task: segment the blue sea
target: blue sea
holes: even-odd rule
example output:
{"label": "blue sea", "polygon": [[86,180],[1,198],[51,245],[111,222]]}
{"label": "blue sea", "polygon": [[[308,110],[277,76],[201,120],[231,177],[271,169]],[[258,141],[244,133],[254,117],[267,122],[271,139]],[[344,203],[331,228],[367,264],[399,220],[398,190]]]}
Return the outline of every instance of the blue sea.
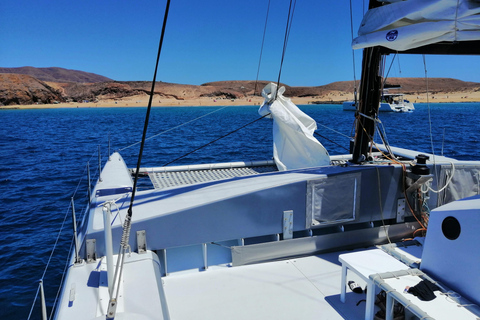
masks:
{"label": "blue sea", "polygon": [[[31,311],[38,288],[38,281],[43,278],[49,313],[57,294],[72,238],[71,216],[67,212],[73,196],[78,220],[82,217],[86,196],[86,165],[88,161],[92,175],[98,172],[100,151],[102,164],[106,160],[110,144],[110,151],[120,150],[129,167],[135,167],[140,145],[135,143],[141,139],[146,108],[80,108],[72,109],[0,110],[0,320],[27,319],[31,312],[31,319],[40,319],[39,298]],[[266,160],[272,158],[272,120],[264,119],[254,122],[258,118],[257,107],[244,107],[177,107],[153,108],[147,136],[151,138],[146,143],[142,166],[162,166],[222,136],[227,136],[176,161],[171,165],[235,161]],[[414,149],[431,153],[432,143],[436,153],[464,160],[479,159],[479,145],[480,103],[444,104],[417,104],[414,113],[380,115],[389,143],[394,146]],[[317,121],[319,138],[331,155],[346,153],[353,128],[354,112],[343,112],[341,105],[309,105],[299,107]],[[64,231],[58,234],[63,223]]]}

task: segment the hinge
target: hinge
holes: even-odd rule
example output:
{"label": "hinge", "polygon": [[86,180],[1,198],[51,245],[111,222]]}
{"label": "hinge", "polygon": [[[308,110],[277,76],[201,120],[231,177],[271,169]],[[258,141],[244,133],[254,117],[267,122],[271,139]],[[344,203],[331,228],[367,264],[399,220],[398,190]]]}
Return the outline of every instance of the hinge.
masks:
{"label": "hinge", "polygon": [[86,244],[87,259],[87,263],[95,262],[97,257],[96,256],[96,239],[87,239]]}
{"label": "hinge", "polygon": [[146,232],[145,230],[141,230],[136,232],[137,244],[137,251],[140,255],[142,253],[146,253],[147,248],[146,239]]}
{"label": "hinge", "polygon": [[293,237],[293,210],[283,211],[283,239],[292,239]]}

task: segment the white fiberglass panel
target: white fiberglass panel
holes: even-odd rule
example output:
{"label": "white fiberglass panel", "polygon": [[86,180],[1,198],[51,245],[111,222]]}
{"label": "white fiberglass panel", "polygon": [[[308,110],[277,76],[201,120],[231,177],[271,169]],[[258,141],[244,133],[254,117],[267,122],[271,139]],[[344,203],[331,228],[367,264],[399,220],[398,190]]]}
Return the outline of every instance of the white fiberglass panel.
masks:
{"label": "white fiberglass panel", "polygon": [[358,49],[375,46],[383,46],[395,50],[401,51],[441,42],[471,41],[480,39],[480,2],[471,0],[407,0],[393,3],[369,10],[365,15],[358,32],[358,37],[353,40],[352,47]]}

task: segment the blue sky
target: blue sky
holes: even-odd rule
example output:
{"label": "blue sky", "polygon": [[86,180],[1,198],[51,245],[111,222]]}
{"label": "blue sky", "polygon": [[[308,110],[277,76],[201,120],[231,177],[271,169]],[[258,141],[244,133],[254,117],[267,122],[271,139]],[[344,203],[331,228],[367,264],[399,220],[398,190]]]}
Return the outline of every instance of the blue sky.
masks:
{"label": "blue sky", "polygon": [[[37,67],[59,67],[96,73],[119,81],[152,79],[166,0],[87,0],[77,1],[55,0],[1,0],[0,5],[0,67],[32,66]],[[157,80],[168,82],[188,84],[200,84],[212,81],[231,80],[254,80],[256,77],[268,0],[207,0],[203,1],[183,0],[172,0]],[[327,84],[336,81],[353,80],[349,0],[326,1],[312,0],[298,0],[282,72],[281,82],[294,86],[313,86]],[[271,0],[271,5],[259,79],[277,81],[289,0]],[[426,56],[428,77],[450,77],[462,80],[480,82],[480,57],[459,57]],[[425,77],[422,56],[402,56],[393,65],[390,76],[413,77]],[[352,0],[354,4],[354,35],[360,23],[363,10],[362,1]],[[356,78],[360,79],[361,49],[355,52],[356,62]]]}

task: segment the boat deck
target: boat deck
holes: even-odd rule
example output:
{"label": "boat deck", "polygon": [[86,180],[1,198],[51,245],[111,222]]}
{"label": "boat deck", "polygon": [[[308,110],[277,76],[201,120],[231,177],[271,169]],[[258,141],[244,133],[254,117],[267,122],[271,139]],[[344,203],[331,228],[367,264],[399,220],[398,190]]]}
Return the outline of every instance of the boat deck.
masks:
{"label": "boat deck", "polygon": [[[235,267],[214,267],[202,272],[189,272],[173,274],[162,278],[169,312],[172,319],[191,319],[192,313],[198,319],[365,319],[365,303],[360,301],[365,299],[365,294],[354,293],[347,288],[346,303],[340,302],[341,276],[341,265],[337,257],[345,251],[279,261]],[[354,272],[348,272],[347,281],[352,280],[365,288],[365,284]]]}
{"label": "boat deck", "polygon": [[[200,183],[240,177],[249,176],[278,171],[275,162],[271,160],[260,161],[238,162],[209,164],[159,167],[141,168],[139,173],[144,176],[148,176],[152,184],[155,189],[164,189]],[[347,159],[343,156],[332,156],[332,165],[344,165]],[[131,173],[135,172],[135,168],[129,168]]]}
{"label": "boat deck", "polygon": [[[274,161],[272,160],[264,161],[237,162],[225,163],[207,164],[179,166],[161,167],[141,168],[139,172],[142,175],[148,175],[155,189],[162,189],[219,180],[254,175],[271,172],[278,171]],[[130,172],[134,173],[135,169],[130,169]]]}
{"label": "boat deck", "polygon": [[181,171],[149,172],[148,175],[155,189],[161,189],[198,183],[205,182],[214,181],[231,178],[254,175],[257,174],[277,171],[276,167],[274,165],[270,166],[242,167],[233,168],[211,169],[203,170]]}

